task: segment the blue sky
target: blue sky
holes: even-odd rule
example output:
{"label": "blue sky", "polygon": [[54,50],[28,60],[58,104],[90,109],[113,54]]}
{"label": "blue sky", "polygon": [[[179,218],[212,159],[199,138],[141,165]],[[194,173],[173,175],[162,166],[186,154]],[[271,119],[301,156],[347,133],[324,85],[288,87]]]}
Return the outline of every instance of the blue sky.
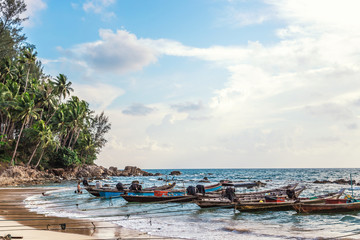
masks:
{"label": "blue sky", "polygon": [[112,123],[112,129],[108,136],[109,142],[100,155],[97,163],[106,166],[119,166],[134,165],[144,168],[220,168],[313,167],[358,167],[359,146],[360,76],[359,17],[356,10],[360,4],[354,0],[337,1],[283,0],[77,0],[70,1],[44,0],[26,0],[29,19],[24,29],[29,41],[37,46],[38,56],[44,64],[46,72],[54,76],[60,73],[66,74],[75,87],[75,94],[88,101],[97,112],[105,111]]}

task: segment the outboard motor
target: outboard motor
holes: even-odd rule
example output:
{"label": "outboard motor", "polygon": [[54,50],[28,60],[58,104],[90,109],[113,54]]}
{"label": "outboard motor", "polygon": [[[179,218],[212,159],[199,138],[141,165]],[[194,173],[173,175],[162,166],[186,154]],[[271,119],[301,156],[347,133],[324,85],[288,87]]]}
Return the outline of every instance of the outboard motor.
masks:
{"label": "outboard motor", "polygon": [[136,191],[141,191],[142,190],[142,186],[141,185],[136,183],[132,183],[130,187],[129,186],[129,190]]}
{"label": "outboard motor", "polygon": [[234,201],[236,197],[235,193],[235,189],[230,187],[227,187],[225,191],[225,197],[228,198],[231,202],[235,202]]}
{"label": "outboard motor", "polygon": [[204,185],[197,185],[196,187],[197,193],[199,193],[203,195],[205,195],[205,189]]}
{"label": "outboard motor", "polygon": [[296,199],[296,195],[294,190],[287,189],[286,192],[286,193],[290,200],[291,199]]}
{"label": "outboard motor", "polygon": [[119,191],[124,191],[124,187],[122,183],[120,181],[118,184],[117,182],[116,189]]}
{"label": "outboard motor", "polygon": [[89,186],[87,179],[85,178],[83,181],[83,186],[87,186],[85,187]]}
{"label": "outboard motor", "polygon": [[134,183],[132,183],[129,188],[129,190],[134,191],[136,191],[138,188],[138,184]]}
{"label": "outboard motor", "polygon": [[196,188],[193,186],[188,186],[186,191],[188,195],[194,195],[195,197],[196,193]]}

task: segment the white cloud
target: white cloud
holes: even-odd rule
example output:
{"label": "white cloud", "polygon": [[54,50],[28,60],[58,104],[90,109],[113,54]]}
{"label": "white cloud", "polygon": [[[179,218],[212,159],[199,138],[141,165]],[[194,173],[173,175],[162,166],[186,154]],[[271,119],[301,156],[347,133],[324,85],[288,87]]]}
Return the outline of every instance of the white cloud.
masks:
{"label": "white cloud", "polygon": [[115,99],[124,94],[124,90],[120,88],[105,84],[100,83],[92,84],[93,85],[87,84],[82,84],[74,83],[73,85],[74,91],[75,89],[74,95],[78,96],[80,98],[85,100],[90,103],[90,107],[98,112],[102,111],[108,107]]}
{"label": "white cloud", "polygon": [[157,59],[155,52],[151,48],[144,46],[136,36],[124,30],[119,30],[116,32],[109,30],[100,29],[99,33],[101,40],[94,42],[80,44],[71,49],[63,50],[64,53],[69,59],[79,61],[88,66],[89,69],[93,68],[98,71],[122,73],[137,71],[150,64],[155,62]]}
{"label": "white cloud", "polygon": [[114,12],[108,11],[107,10],[109,6],[113,5],[116,1],[117,0],[87,0],[82,6],[84,11],[87,12],[93,12],[93,13],[102,15],[104,20],[112,18],[116,16]]}
{"label": "white cloud", "polygon": [[38,20],[37,17],[38,19],[39,12],[47,8],[47,7],[46,3],[42,0],[25,0],[25,4],[27,5],[27,11],[21,15],[23,16],[21,17],[29,17],[29,20],[24,22],[23,25],[26,27],[30,27],[34,25]]}

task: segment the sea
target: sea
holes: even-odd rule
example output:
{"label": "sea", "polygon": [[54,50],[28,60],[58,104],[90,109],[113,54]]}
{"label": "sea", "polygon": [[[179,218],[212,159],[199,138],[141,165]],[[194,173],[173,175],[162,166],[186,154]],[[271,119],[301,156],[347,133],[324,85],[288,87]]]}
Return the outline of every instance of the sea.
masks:
{"label": "sea", "polygon": [[[352,239],[360,239],[360,212],[334,214],[298,214],[294,211],[271,211],[246,213],[231,209],[202,209],[193,203],[166,203],[162,204],[128,203],[123,198],[103,199],[94,197],[84,190],[83,194],[75,194],[77,182],[65,182],[48,186],[44,190],[46,196],[36,195],[28,197],[24,202],[31,211],[51,216],[90,219],[94,221],[108,221],[124,227],[136,230],[157,236],[204,240],[245,239],[337,239],[345,237]],[[179,187],[195,186],[199,184],[208,185],[216,183],[221,180],[244,181],[260,181],[266,183],[266,186],[252,189],[238,188],[237,192],[263,191],[295,183],[306,187],[300,197],[310,197],[331,192],[338,192],[342,187],[346,189],[345,193],[360,199],[360,186],[353,186],[330,183],[324,184],[315,184],[315,180],[325,180],[334,181],[340,179],[351,180],[360,184],[360,169],[351,168],[341,169],[160,169],[151,169],[145,170],[152,173],[161,173],[161,176],[112,177],[102,180],[102,184],[115,185],[119,182],[129,184],[136,179],[145,187],[158,186],[166,184],[165,179],[169,182],[175,181]],[[170,171],[179,170],[182,174],[178,176],[170,176]],[[210,183],[200,183],[205,178],[209,179]]]}

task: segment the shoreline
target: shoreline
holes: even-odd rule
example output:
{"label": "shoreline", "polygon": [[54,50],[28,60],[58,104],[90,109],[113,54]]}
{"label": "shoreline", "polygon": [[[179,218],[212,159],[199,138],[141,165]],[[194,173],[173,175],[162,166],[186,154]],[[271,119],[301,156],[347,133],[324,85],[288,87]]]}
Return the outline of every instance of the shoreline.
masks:
{"label": "shoreline", "polygon": [[[1,188],[0,203],[0,237],[3,237],[9,234],[13,237],[23,237],[23,239],[51,240],[62,239],[72,240],[93,239],[155,239],[174,239],[163,237],[153,236],[136,230],[128,229],[118,225],[108,222],[102,222],[92,221],[88,219],[82,219],[47,216],[33,212],[30,212],[28,208],[25,207],[24,200],[28,197],[39,194],[46,191],[55,190],[54,188],[30,188]],[[65,230],[61,230],[61,224],[66,223]]]}

